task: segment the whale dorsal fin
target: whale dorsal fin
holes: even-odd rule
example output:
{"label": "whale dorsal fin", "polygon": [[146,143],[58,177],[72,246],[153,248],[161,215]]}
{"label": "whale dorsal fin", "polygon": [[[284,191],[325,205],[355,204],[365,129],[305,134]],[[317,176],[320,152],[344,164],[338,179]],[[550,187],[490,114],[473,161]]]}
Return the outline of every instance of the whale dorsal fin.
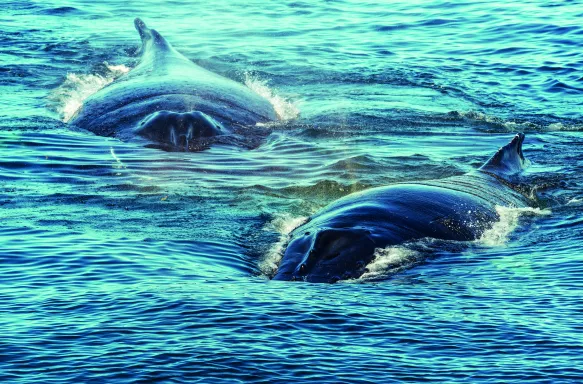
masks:
{"label": "whale dorsal fin", "polygon": [[525,137],[524,133],[518,133],[508,144],[500,148],[480,169],[482,171],[495,174],[499,176],[506,176],[518,173],[526,167],[527,163],[522,151],[522,145]]}
{"label": "whale dorsal fin", "polygon": [[144,22],[139,17],[134,20],[135,29],[139,32],[142,42],[141,54],[143,55],[148,52],[152,50],[161,50],[166,51],[173,50],[172,46],[167,42],[163,36],[159,34],[156,30],[148,28]]}

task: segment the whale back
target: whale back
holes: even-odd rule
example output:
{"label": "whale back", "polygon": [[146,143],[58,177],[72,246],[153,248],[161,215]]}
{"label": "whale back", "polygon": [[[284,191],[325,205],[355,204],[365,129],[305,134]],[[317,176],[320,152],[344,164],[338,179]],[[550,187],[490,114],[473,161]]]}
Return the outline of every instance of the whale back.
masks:
{"label": "whale back", "polygon": [[72,118],[69,123],[103,136],[113,136],[125,140],[132,140],[143,131],[135,130],[143,122],[151,121],[150,117],[161,111],[184,114],[197,112],[209,117],[226,128],[254,126],[258,123],[264,123],[277,120],[277,115],[272,104],[266,99],[242,84],[222,76],[197,65],[177,51],[156,30],[148,28],[141,19],[136,18],[134,24],[140,36],[142,43],[139,62],[131,71],[86,99],[83,105]]}
{"label": "whale back", "polygon": [[315,214],[304,224],[292,232],[274,280],[296,280],[312,282],[328,282],[359,277],[366,271],[366,267],[376,256],[376,250],[425,238],[459,241],[470,241],[478,239],[500,219],[497,207],[528,207],[530,200],[505,179],[522,170],[527,162],[522,153],[524,134],[519,133],[484,164],[478,172],[443,179],[403,183],[361,191],[344,197],[332,203]]}
{"label": "whale back", "polygon": [[344,279],[357,278],[365,272],[365,267],[375,258],[376,250],[424,238],[432,238],[456,241],[470,241],[478,238],[499,218],[494,206],[488,199],[464,191],[451,189],[446,186],[428,185],[407,183],[375,188],[349,195],[334,202],[311,217],[308,222],[293,231],[274,280],[293,280],[313,282],[333,282]]}

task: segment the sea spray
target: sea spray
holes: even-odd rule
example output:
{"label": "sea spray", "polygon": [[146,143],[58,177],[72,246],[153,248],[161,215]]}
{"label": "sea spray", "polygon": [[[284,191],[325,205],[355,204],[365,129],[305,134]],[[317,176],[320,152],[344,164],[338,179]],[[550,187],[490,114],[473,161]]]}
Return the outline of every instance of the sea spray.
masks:
{"label": "sea spray", "polygon": [[129,72],[131,68],[124,65],[111,65],[105,62],[106,73],[98,74],[84,74],[68,73],[65,79],[61,85],[53,91],[49,98],[54,110],[59,114],[62,121],[68,123],[83,104],[86,99],[121,76]]}
{"label": "sea spray", "polygon": [[373,260],[366,267],[367,271],[359,278],[366,280],[373,279],[377,279],[401,270],[416,262],[420,258],[421,254],[419,251],[410,248],[406,245],[398,245],[384,248],[377,248],[374,253]]}
{"label": "sea spray", "polygon": [[510,235],[516,228],[519,224],[520,217],[526,215],[533,216],[544,215],[548,215],[552,212],[547,209],[542,210],[538,208],[525,207],[523,208],[517,208],[498,206],[497,205],[496,210],[499,216],[499,220],[493,224],[491,228],[485,231],[478,240],[478,242],[487,246],[505,246],[507,243]]}
{"label": "sea spray", "polygon": [[279,239],[269,249],[259,263],[259,268],[263,274],[270,277],[274,275],[285,250],[285,246],[289,241],[291,232],[296,228],[303,224],[307,221],[307,217],[302,216],[296,217],[286,213],[277,216],[264,226],[264,230],[279,233]]}
{"label": "sea spray", "polygon": [[290,101],[276,93],[273,89],[269,87],[267,81],[258,78],[258,77],[245,72],[245,85],[254,92],[268,100],[272,105],[279,119],[284,121],[293,119],[298,117],[300,112],[296,103]]}

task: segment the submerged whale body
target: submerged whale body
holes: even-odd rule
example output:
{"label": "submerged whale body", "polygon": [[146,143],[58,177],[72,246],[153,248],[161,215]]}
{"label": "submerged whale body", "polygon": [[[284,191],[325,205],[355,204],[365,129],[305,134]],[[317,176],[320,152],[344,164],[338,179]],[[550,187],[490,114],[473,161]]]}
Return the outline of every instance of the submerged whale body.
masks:
{"label": "submerged whale body", "polygon": [[196,149],[197,140],[224,135],[233,135],[236,129],[276,120],[276,113],[270,102],[243,85],[198,66],[177,51],[156,31],[148,28],[142,20],[136,18],[135,26],[142,40],[139,64],[128,73],[88,98],[69,123],[103,136],[111,136],[126,140],[139,140],[148,143],[155,143],[164,148],[181,150]]}
{"label": "submerged whale body", "polygon": [[468,241],[477,239],[499,219],[496,209],[497,205],[511,207],[526,207],[530,201],[511,187],[510,180],[523,169],[526,161],[522,153],[523,133],[516,135],[510,143],[498,150],[478,171],[466,175],[419,183],[406,183],[376,188],[349,195],[334,202],[315,214],[304,224],[294,230],[283,256],[274,279],[315,282],[335,282],[342,279],[359,278],[366,270],[366,266],[373,260],[376,248],[382,248],[428,237],[446,240]]}

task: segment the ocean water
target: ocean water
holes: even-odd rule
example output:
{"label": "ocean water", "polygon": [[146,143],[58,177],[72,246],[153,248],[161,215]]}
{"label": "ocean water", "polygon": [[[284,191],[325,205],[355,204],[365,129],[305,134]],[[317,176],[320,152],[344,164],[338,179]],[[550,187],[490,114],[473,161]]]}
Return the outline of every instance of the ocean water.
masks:
{"label": "ocean water", "polygon": [[[44,1],[7,0],[0,10],[0,381],[9,383],[364,382],[578,383],[583,375],[583,2],[579,1],[313,1]],[[518,131],[526,132],[524,154],[531,162],[524,185],[538,198],[535,208],[499,210],[501,219],[478,241],[460,244],[428,240],[382,250],[363,278],[331,285],[270,281],[291,230],[328,203],[351,192],[402,181],[436,179],[473,171]],[[135,66],[139,37],[132,24],[138,16],[197,64],[247,85],[273,103],[282,120],[270,126],[272,133],[255,149],[218,145],[197,153],[167,152],[94,135],[65,124],[84,99]]]}

